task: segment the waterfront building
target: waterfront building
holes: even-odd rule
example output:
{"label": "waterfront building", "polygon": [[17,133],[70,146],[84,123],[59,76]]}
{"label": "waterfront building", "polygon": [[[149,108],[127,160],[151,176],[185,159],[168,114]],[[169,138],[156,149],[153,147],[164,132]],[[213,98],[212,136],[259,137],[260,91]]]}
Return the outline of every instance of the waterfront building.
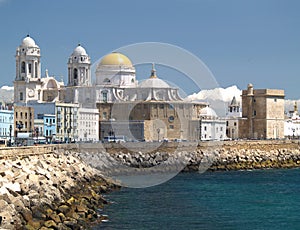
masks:
{"label": "waterfront building", "polygon": [[38,114],[38,119],[42,119],[43,123],[43,131],[38,135],[44,136],[46,139],[47,143],[50,143],[55,140],[56,132],[56,119],[55,114]]}
{"label": "waterfront building", "polygon": [[12,106],[8,106],[4,104],[1,104],[0,107],[0,138],[3,139],[10,139],[10,137],[14,136],[14,132],[13,128],[14,126],[14,111]]}
{"label": "waterfront building", "polygon": [[[150,77],[136,85],[136,81],[132,81],[133,86],[119,89],[116,93],[103,89],[102,95],[96,103],[100,114],[100,131],[102,139],[107,134],[113,134],[119,136],[126,136],[126,139],[133,140],[157,141],[178,139],[193,140],[198,140],[198,136],[191,132],[196,127],[191,127],[191,120],[199,120],[198,111],[202,108],[206,106],[206,103],[194,103],[184,101],[180,96],[177,88],[171,87],[168,83],[157,77],[155,68],[153,64]],[[127,63],[130,67],[131,63],[127,57],[122,63]],[[104,69],[101,61],[97,68]],[[195,122],[199,129],[199,122]],[[116,61],[120,61],[120,55]],[[109,121],[111,122],[111,126],[108,125]],[[123,132],[127,129],[127,133]],[[111,59],[111,63],[114,63]]]}
{"label": "waterfront building", "polygon": [[34,119],[34,125],[33,134],[32,136],[37,139],[40,137],[44,137],[44,120],[42,119]]}
{"label": "waterfront building", "polygon": [[219,118],[214,110],[207,106],[207,107],[201,109],[200,111],[201,131],[201,140],[207,141],[210,140],[216,140],[218,141],[227,139],[226,132],[226,120],[222,119]]}
{"label": "waterfront building", "polygon": [[32,134],[34,131],[34,109],[33,107],[25,106],[14,106],[14,132],[15,130],[14,136],[17,137],[18,135],[18,133],[23,133]]}
{"label": "waterfront building", "polygon": [[298,106],[296,101],[294,105],[294,110],[289,112],[284,122],[284,135],[286,138],[290,138],[294,139],[297,138],[297,140],[300,136],[300,117],[298,111]]}
{"label": "waterfront building", "polygon": [[80,107],[82,108],[78,108],[77,117],[78,117],[77,128],[77,138],[74,140],[78,141],[93,142],[99,141],[99,113],[98,109],[86,108]]}
{"label": "waterfront building", "polygon": [[[210,122],[213,131],[206,133],[207,137],[203,139],[222,139],[227,135],[219,134],[221,128],[219,126],[220,120],[215,117],[209,121],[201,116],[200,110],[208,105],[206,103],[185,101],[180,97],[178,88],[170,86],[167,82],[157,77],[154,64],[149,78],[139,83],[136,78],[136,70],[130,59],[123,54],[115,52],[106,55],[96,66],[94,83],[91,78],[91,59],[84,47],[79,44],[73,51],[68,59],[68,82],[66,86],[48,74],[47,69],[44,77],[41,76],[40,48],[31,37],[26,36],[16,51],[16,77],[14,82],[15,98],[15,104],[20,106],[29,105],[34,108],[36,120],[41,115],[54,116],[55,122],[56,126],[55,133],[51,124],[51,130],[47,127],[44,116],[43,135],[49,139],[53,138],[57,141],[65,142],[76,141],[96,141],[110,134],[127,136],[127,139],[136,140],[159,141],[168,139],[201,140],[202,124]],[[214,127],[218,127],[218,133]]]}
{"label": "waterfront building", "polygon": [[55,140],[61,142],[72,142],[78,139],[78,135],[77,122],[78,121],[77,117],[79,105],[78,104],[66,103],[56,103],[55,111],[56,123],[56,135]]}
{"label": "waterfront building", "polygon": [[253,89],[253,84],[248,84],[247,90],[242,90],[242,117],[239,121],[239,137],[249,139],[273,139],[284,138],[284,90],[274,89]]}
{"label": "waterfront building", "polygon": [[241,108],[240,104],[237,100],[235,96],[234,96],[231,102],[228,106],[228,109],[226,113],[226,133],[227,137],[233,140],[239,138],[239,120],[242,116]]}

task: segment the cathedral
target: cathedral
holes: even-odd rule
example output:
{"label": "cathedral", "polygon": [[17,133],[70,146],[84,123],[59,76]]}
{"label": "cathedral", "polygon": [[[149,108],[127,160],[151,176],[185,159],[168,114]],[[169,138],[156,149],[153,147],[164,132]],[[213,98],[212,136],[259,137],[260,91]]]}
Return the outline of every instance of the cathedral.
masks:
{"label": "cathedral", "polygon": [[[157,76],[154,63],[147,79],[138,83],[136,76],[136,70],[130,59],[123,54],[115,52],[106,55],[97,65],[95,73],[95,79],[92,79],[91,70],[91,59],[84,47],[79,44],[73,51],[68,59],[68,81],[66,85],[62,82],[49,75],[47,70],[42,78],[41,73],[41,55],[40,48],[31,37],[26,36],[16,51],[16,76],[14,82],[14,101],[16,105],[29,105],[34,107],[35,114],[55,114],[56,120],[56,129],[55,138],[61,141],[94,141],[103,140],[108,136],[121,136],[130,141],[157,141],[181,139],[186,140],[212,139],[216,140],[225,139],[225,126],[224,133],[217,134],[203,134],[207,130],[202,130],[201,121],[204,112],[211,111],[206,103],[185,101],[179,94],[179,89],[171,86]],[[213,115],[214,123],[218,117]]]}

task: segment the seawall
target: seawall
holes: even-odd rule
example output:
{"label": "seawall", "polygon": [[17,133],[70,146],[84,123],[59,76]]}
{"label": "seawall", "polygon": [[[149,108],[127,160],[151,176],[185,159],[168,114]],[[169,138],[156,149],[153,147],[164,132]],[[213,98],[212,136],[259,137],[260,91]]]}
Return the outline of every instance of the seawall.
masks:
{"label": "seawall", "polygon": [[[204,142],[196,143],[192,142],[180,143],[121,143],[99,144],[97,148],[95,144],[78,146],[70,151],[77,153],[77,157],[81,158],[88,163],[111,176],[112,175],[126,173],[128,168],[120,167],[120,164],[138,169],[139,173],[144,169],[145,172],[160,172],[156,170],[174,171],[178,170],[183,171],[214,170],[239,170],[269,168],[287,168],[300,166],[300,148],[299,141],[283,140],[264,140],[260,141],[237,141],[215,142]],[[165,167],[156,167],[152,171],[152,167],[162,165]]]}

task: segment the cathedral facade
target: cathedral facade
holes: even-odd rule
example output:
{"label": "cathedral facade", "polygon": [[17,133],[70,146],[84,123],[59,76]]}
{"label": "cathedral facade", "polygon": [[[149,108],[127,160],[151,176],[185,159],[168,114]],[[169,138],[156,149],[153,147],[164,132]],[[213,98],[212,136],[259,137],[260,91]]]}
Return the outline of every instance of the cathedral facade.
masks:
{"label": "cathedral facade", "polygon": [[[157,76],[154,64],[147,79],[138,83],[136,76],[136,70],[130,59],[123,54],[115,52],[106,55],[97,65],[95,73],[95,79],[92,79],[91,68],[91,59],[84,47],[79,44],[73,51],[68,59],[68,81],[66,85],[58,81],[46,71],[45,76],[41,77],[41,55],[40,48],[31,37],[26,36],[16,51],[16,76],[14,81],[15,101],[16,105],[25,105],[29,104],[34,107],[36,113],[55,114],[56,120],[56,131],[53,135],[58,141],[95,141],[102,140],[108,136],[123,136],[132,141],[139,140],[152,141],[173,140],[177,139],[190,140],[202,140],[222,139],[226,136],[222,134],[215,135],[215,129],[221,130],[216,119],[203,118],[203,108],[207,107],[206,103],[184,101],[179,94],[179,89],[171,86]],[[213,128],[202,130],[201,119],[205,123],[214,122]]]}

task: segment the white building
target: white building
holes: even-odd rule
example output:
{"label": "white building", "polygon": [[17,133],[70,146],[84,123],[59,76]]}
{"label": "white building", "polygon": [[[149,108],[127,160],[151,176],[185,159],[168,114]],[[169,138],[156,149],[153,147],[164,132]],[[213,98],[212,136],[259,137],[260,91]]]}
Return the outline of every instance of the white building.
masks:
{"label": "white building", "polygon": [[23,105],[29,102],[35,102],[39,103],[48,102],[58,101],[62,99],[63,93],[62,94],[64,83],[62,82],[58,82],[53,76],[49,76],[46,69],[45,77],[41,77],[41,60],[40,62],[41,55],[39,46],[35,42],[28,34],[22,41],[21,45],[16,49],[16,75],[14,83],[14,103],[17,103],[19,105]]}
{"label": "white building", "polygon": [[212,140],[216,140],[218,141],[227,139],[226,132],[226,121],[219,118],[214,110],[207,106],[207,107],[201,109],[200,112],[200,118],[201,126],[200,124],[201,130],[201,140],[205,141]]}
{"label": "white building", "polygon": [[299,117],[297,102],[295,102],[294,109],[294,110],[289,112],[288,117],[285,119],[284,124],[284,136],[288,138],[299,138],[300,136],[300,115]]}
{"label": "white building", "polygon": [[98,109],[84,108],[83,109],[82,107],[78,109],[78,114],[77,112],[78,120],[77,133],[76,135],[77,137],[76,141],[94,141],[94,142],[99,140],[99,113]]}

